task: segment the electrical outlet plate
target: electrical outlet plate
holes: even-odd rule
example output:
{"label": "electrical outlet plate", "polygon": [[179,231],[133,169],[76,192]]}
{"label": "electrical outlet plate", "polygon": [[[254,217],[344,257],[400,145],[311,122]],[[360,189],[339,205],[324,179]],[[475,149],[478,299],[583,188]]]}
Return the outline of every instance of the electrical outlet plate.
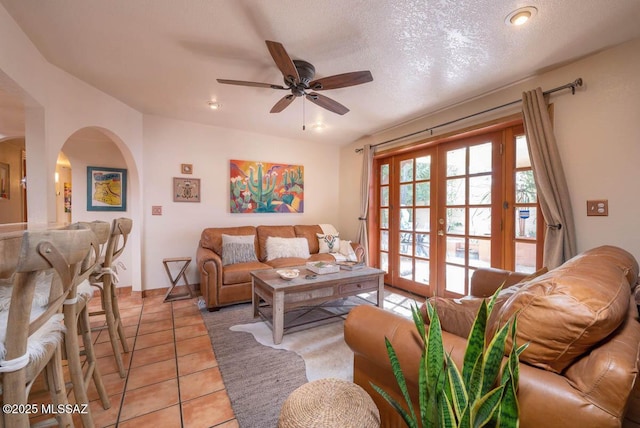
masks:
{"label": "electrical outlet plate", "polygon": [[162,206],[152,206],[152,215],[162,215]]}
{"label": "electrical outlet plate", "polygon": [[608,200],[587,200],[587,216],[608,216]]}

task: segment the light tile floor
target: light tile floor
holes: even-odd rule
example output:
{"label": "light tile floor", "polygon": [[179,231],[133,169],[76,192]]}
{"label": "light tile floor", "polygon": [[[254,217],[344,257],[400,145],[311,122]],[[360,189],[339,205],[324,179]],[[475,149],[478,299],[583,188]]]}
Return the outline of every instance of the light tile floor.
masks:
{"label": "light tile floor", "polygon": [[[92,382],[89,391],[90,405],[96,427],[186,427],[190,428],[207,427],[230,428],[239,426],[235,418],[198,305],[197,298],[163,303],[164,296],[155,296],[142,299],[129,296],[119,296],[119,302],[123,323],[131,352],[123,354],[127,375],[125,379],[120,378],[113,357],[107,330],[93,332],[98,364],[111,401],[111,408],[104,410]],[[388,289],[385,296],[385,309],[410,317],[410,304],[416,301],[411,295]],[[104,322],[102,317],[91,317],[92,325],[99,326]],[[90,308],[95,310],[99,304],[99,297],[91,301]],[[76,416],[77,426],[83,426]]]}

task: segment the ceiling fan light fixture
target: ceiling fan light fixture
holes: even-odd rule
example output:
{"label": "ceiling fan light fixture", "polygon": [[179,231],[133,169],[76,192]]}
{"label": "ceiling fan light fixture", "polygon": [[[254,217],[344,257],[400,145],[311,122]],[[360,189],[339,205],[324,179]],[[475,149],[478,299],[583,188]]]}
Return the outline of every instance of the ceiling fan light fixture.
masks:
{"label": "ceiling fan light fixture", "polygon": [[506,15],[505,22],[508,25],[517,26],[521,26],[527,22],[537,14],[537,9],[532,6],[530,6],[519,8]]}
{"label": "ceiling fan light fixture", "polygon": [[210,109],[215,110],[219,110],[221,106],[221,104],[215,101],[209,101],[208,104],[210,108]]}

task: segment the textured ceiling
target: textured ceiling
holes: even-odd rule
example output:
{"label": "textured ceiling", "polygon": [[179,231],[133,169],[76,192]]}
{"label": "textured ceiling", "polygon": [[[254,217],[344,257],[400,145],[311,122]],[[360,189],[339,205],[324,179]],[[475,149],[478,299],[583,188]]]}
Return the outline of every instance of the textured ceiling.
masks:
{"label": "textured ceiling", "polygon": [[[0,0],[48,61],[144,113],[298,139],[343,144],[438,109],[506,85],[640,35],[640,0],[534,0],[524,3],[518,0],[113,0]],[[265,46],[265,40],[281,41],[292,58],[309,61],[316,67],[316,78],[357,70],[371,70],[375,81],[363,85],[322,92],[352,110],[342,117],[310,103],[297,99],[278,115],[268,112],[284,93],[270,89],[224,85],[215,82],[220,78],[282,84],[282,77]],[[515,8],[526,5],[535,6],[539,13],[524,27],[507,26],[503,19]],[[212,111],[206,104],[212,98],[222,104],[220,111]],[[321,132],[312,131],[310,125],[320,120],[327,125]],[[308,129],[302,132],[303,119]]]}

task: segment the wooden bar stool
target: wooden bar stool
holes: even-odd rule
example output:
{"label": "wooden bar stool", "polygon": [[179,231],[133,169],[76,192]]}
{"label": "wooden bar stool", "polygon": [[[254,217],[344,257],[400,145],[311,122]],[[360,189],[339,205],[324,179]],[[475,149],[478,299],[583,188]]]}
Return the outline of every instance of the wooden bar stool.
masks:
{"label": "wooden bar stool", "polygon": [[126,374],[120,348],[121,344],[123,352],[128,353],[129,349],[120,316],[115,285],[117,281],[116,262],[124,250],[132,227],[132,220],[128,218],[118,218],[113,221],[109,238],[107,243],[103,261],[98,270],[90,276],[91,284],[101,289],[101,300],[102,310],[88,313],[91,315],[105,315],[109,336],[120,377],[125,378]]}
{"label": "wooden bar stool", "polygon": [[[79,266],[90,248],[94,235],[89,229],[59,230],[39,232],[25,232],[13,279],[9,309],[0,312],[0,381],[2,385],[2,403],[10,405],[26,405],[31,387],[38,376],[44,369],[46,386],[51,396],[54,406],[68,405],[62,365],[61,347],[64,329],[62,307],[75,283]],[[3,412],[1,425],[5,427],[29,427],[29,412]],[[34,302],[37,281],[40,276],[49,303],[43,306]],[[53,415],[59,426],[74,426],[70,413],[60,412]]]}

